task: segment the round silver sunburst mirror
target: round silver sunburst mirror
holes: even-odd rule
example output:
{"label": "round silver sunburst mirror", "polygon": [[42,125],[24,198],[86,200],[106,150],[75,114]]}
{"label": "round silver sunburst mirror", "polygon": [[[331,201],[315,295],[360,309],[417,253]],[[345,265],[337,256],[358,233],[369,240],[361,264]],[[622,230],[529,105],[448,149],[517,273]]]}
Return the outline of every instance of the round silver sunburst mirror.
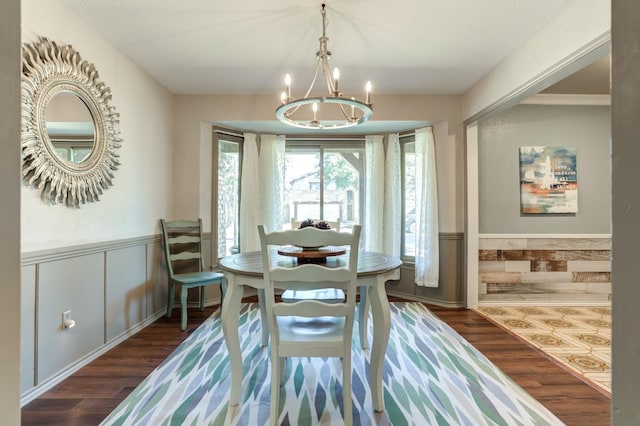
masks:
{"label": "round silver sunburst mirror", "polygon": [[120,163],[116,151],[122,140],[119,136],[118,123],[119,115],[109,103],[111,96],[110,90],[99,78],[94,65],[82,59],[79,53],[70,45],[62,45],[41,36],[36,42],[22,44],[22,123],[21,140],[23,181],[25,185],[41,190],[41,198],[51,204],[59,203],[78,208],[81,204],[98,201],[103,191],[113,184],[114,172]]}

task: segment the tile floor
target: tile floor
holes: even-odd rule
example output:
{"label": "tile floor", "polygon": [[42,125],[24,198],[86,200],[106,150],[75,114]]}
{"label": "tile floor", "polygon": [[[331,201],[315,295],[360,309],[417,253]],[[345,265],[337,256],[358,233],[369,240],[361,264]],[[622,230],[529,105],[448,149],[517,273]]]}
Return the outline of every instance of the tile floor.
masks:
{"label": "tile floor", "polygon": [[566,306],[485,306],[477,309],[478,313],[511,332],[533,346],[539,348],[586,382],[593,385],[607,395],[611,396],[611,306],[584,306],[578,307]]}

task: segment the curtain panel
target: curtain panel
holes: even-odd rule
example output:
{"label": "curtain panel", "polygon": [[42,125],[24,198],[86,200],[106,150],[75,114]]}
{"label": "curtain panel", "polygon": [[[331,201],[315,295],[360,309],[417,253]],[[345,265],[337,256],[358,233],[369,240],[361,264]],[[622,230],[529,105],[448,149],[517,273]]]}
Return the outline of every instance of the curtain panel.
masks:
{"label": "curtain panel", "polygon": [[258,145],[257,135],[250,133],[244,133],[244,141],[241,186],[240,192],[241,196],[239,217],[240,223],[240,252],[260,250],[260,244],[257,226],[263,223],[269,231],[281,228],[283,198],[285,137],[281,135],[260,135],[260,151]]}
{"label": "curtain panel", "polygon": [[417,286],[438,287],[439,273],[439,238],[436,167],[435,160],[435,143],[432,126],[416,130],[415,138],[416,164],[416,242],[415,265],[415,282]]}
{"label": "curtain panel", "polygon": [[366,135],[365,140],[365,203],[363,223],[363,248],[366,250],[379,252],[383,250],[384,198],[384,177],[385,164],[383,140],[383,135]]}
{"label": "curtain panel", "polygon": [[254,251],[260,249],[260,243],[257,228],[261,221],[261,214],[259,210],[260,190],[260,177],[259,173],[252,172],[259,170],[259,162],[257,136],[252,133],[244,133],[243,153],[242,170],[244,171],[241,176],[239,223],[240,228],[239,237],[240,252]]}

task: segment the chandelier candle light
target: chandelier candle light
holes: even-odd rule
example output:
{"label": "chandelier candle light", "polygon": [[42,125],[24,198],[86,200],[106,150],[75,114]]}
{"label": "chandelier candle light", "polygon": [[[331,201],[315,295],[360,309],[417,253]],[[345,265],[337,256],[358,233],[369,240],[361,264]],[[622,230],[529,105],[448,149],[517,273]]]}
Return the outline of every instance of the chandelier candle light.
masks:
{"label": "chandelier candle light", "polygon": [[[319,38],[320,46],[316,54],[317,61],[313,79],[304,97],[296,99],[291,96],[292,79],[288,73],[285,77],[285,89],[280,96],[282,104],[276,110],[276,116],[280,121],[295,127],[307,129],[339,129],[354,126],[366,122],[373,114],[373,106],[371,102],[371,82],[367,82],[365,88],[366,95],[365,102],[361,102],[353,97],[345,98],[339,89],[340,72],[336,67],[330,74],[328,61],[332,54],[327,48],[326,28],[328,21],[326,15],[325,5],[323,2],[321,11],[322,19],[322,37]],[[328,96],[308,97],[315,85],[320,73],[322,73],[325,80],[329,94]],[[323,121],[318,119],[319,104],[328,104],[325,110],[331,106],[334,111],[331,118]],[[302,105],[311,105],[311,114],[301,111],[298,115],[304,115],[308,119],[294,118],[294,117]],[[313,119],[308,120],[309,114]]]}

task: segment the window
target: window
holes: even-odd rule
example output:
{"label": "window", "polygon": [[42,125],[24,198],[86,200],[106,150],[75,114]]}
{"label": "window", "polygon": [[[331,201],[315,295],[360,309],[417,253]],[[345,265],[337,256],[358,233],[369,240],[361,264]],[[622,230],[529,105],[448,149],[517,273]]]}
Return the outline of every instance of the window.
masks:
{"label": "window", "polygon": [[408,259],[415,258],[416,234],[416,211],[415,207],[416,183],[415,178],[416,174],[415,135],[409,135],[401,138],[400,142],[402,171],[401,177],[402,199],[402,208],[403,228],[402,239],[401,254],[403,258]]}
{"label": "window", "polygon": [[217,164],[217,172],[214,177],[213,183],[214,187],[214,216],[217,220],[217,229],[213,236],[217,241],[215,258],[220,258],[238,252],[239,238],[239,209],[242,154],[242,137],[232,135],[219,131],[214,131],[214,160],[213,164]]}
{"label": "window", "polygon": [[285,157],[285,181],[284,196],[285,200],[283,224],[284,229],[291,227],[290,220],[301,221],[309,218],[333,221],[340,219],[340,229],[350,229],[351,224],[360,223],[364,186],[364,145],[362,141],[326,141],[322,143],[302,142],[295,141],[287,141]]}
{"label": "window", "polygon": [[[284,179],[281,215],[279,221],[281,229],[290,229],[293,221],[299,222],[309,218],[314,219],[340,222],[340,229],[349,232],[354,223],[363,223],[365,203],[365,138],[346,138],[307,139],[290,137],[286,140],[283,173]],[[243,143],[244,137],[217,128],[214,132],[214,164],[218,165],[213,177],[213,195],[212,218],[217,224],[212,231],[214,259],[237,253],[240,241],[239,206]],[[416,197],[416,135],[412,132],[400,136],[401,220],[400,229],[401,257],[408,262],[415,261],[417,236]]]}

